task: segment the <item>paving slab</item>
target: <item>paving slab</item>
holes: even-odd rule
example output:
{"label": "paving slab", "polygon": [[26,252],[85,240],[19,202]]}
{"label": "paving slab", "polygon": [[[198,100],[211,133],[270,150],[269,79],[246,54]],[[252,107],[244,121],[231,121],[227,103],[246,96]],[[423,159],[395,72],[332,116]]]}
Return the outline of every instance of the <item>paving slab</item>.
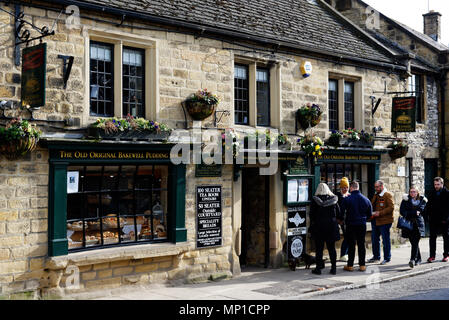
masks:
{"label": "paving slab", "polygon": [[[162,284],[142,286],[125,287],[104,291],[90,292],[67,296],[66,299],[131,300],[286,300],[307,298],[324,294],[348,289],[371,286],[387,281],[393,281],[423,273],[449,267],[449,263],[440,262],[442,258],[431,264],[425,263],[428,256],[428,239],[424,238],[420,244],[421,252],[424,263],[412,269],[408,265],[411,248],[409,244],[392,248],[392,260],[388,265],[372,264],[367,264],[367,272],[358,271],[357,259],[354,272],[343,271],[344,262],[337,262],[337,275],[329,274],[330,264],[323,270],[321,275],[315,275],[311,273],[311,269],[299,268],[294,272],[286,268],[277,269],[249,268],[244,269],[241,274],[228,280],[191,284]],[[442,239],[438,239],[437,244],[437,252],[442,252]],[[367,249],[367,258],[370,258],[371,250]]]}

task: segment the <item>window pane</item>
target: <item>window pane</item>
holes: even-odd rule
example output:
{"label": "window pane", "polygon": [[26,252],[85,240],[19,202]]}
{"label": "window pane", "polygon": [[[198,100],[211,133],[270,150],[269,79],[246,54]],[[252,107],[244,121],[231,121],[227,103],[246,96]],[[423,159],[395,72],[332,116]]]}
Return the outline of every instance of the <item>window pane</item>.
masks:
{"label": "window pane", "polygon": [[269,126],[270,122],[270,103],[269,80],[269,73],[268,69],[257,69],[257,74],[256,78],[257,86],[257,125],[262,126]]}
{"label": "window pane", "polygon": [[338,82],[335,80],[329,80],[328,104],[329,112],[329,130],[338,130]]}
{"label": "window pane", "polygon": [[249,107],[248,92],[249,88],[248,75],[248,67],[241,65],[235,65],[234,74],[234,88],[235,92],[234,99],[235,121],[236,124],[248,124],[249,112]]}
{"label": "window pane", "polygon": [[145,117],[144,91],[144,81],[145,77],[144,70],[144,50],[139,49],[125,48],[123,51],[123,104],[123,117],[129,114],[135,117]]}
{"label": "window pane", "polygon": [[345,82],[344,89],[344,109],[345,127],[346,129],[350,128],[354,128],[354,83],[352,82]]}
{"label": "window pane", "polygon": [[168,179],[168,166],[160,165],[134,166],[68,166],[68,182],[73,183],[67,196],[67,238],[69,242],[69,249],[80,249],[92,246],[112,245],[124,242],[150,241],[162,239],[167,239]]}
{"label": "window pane", "polygon": [[112,94],[107,100],[103,93],[100,97],[99,93],[113,88],[113,68],[112,55],[113,45],[102,43],[91,42],[90,47],[90,87],[91,91],[90,96],[90,111],[91,115],[104,116],[113,116],[113,99]]}

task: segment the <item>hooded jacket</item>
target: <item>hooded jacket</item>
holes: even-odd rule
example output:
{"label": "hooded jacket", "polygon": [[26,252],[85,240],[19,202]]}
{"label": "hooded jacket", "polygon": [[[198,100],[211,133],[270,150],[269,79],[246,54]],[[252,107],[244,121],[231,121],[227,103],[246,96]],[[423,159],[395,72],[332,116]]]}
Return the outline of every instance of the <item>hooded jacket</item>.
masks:
{"label": "hooded jacket", "polygon": [[[425,236],[425,223],[423,215],[427,202],[428,201],[426,197],[420,196],[418,205],[413,205],[411,197],[407,194],[405,194],[401,203],[400,210],[400,214],[407,220],[411,221],[414,227],[414,232],[418,231],[422,238]],[[410,236],[410,231],[406,229],[402,229],[402,237],[407,238]],[[417,212],[421,212],[418,216]]]}
{"label": "hooded jacket", "polygon": [[338,203],[338,196],[333,196],[325,195],[323,196],[314,196],[312,201],[310,213],[311,229],[312,237],[316,239],[322,239],[328,241],[337,241],[340,239],[340,235],[337,221],[337,217],[340,216],[340,209]]}

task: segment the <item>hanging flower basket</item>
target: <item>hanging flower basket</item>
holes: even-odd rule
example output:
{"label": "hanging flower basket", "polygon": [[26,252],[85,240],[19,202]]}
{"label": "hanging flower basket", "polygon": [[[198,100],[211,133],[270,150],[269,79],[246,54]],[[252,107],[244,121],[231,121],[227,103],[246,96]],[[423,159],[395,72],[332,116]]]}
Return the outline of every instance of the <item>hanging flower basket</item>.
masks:
{"label": "hanging flower basket", "polygon": [[0,128],[0,153],[9,160],[15,160],[34,150],[36,147],[42,132],[34,126],[36,125],[31,125],[28,121],[17,118],[8,122],[5,128]]}
{"label": "hanging flower basket", "polygon": [[391,148],[393,149],[389,151],[389,155],[392,161],[406,156],[408,152],[408,148],[409,148],[406,142],[405,142],[401,139],[397,139],[389,145],[387,147]]}
{"label": "hanging flower basket", "polygon": [[309,103],[305,106],[304,106],[297,110],[296,114],[296,118],[300,126],[304,131],[310,127],[314,127],[319,124],[322,118],[322,116],[321,118],[322,112],[320,108],[317,104],[311,104]]}
{"label": "hanging flower basket", "polygon": [[200,90],[193,94],[187,99],[184,102],[185,107],[190,116],[195,120],[200,121],[204,120],[210,116],[214,113],[215,109],[219,102],[219,98],[215,95],[205,89],[204,90]]}
{"label": "hanging flower basket", "polygon": [[323,145],[324,145],[322,140],[318,137],[313,134],[307,134],[303,137],[298,139],[297,142],[300,147],[300,149],[306,153],[306,156],[314,159],[319,156],[322,156],[323,148],[322,150]]}

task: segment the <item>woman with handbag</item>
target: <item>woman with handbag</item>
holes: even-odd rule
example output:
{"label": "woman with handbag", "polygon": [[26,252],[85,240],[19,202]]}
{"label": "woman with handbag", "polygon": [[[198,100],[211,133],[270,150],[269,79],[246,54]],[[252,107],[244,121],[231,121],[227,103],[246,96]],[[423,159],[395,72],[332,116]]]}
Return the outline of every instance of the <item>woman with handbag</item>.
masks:
{"label": "woman with handbag", "polygon": [[419,195],[417,188],[412,186],[409,191],[409,195],[404,195],[400,208],[400,212],[401,216],[398,220],[398,228],[402,228],[402,237],[409,239],[412,247],[411,250],[411,256],[409,264],[411,268],[421,263],[421,256],[419,246],[419,242],[421,237],[425,236],[425,225],[423,215],[427,202],[427,198]]}

